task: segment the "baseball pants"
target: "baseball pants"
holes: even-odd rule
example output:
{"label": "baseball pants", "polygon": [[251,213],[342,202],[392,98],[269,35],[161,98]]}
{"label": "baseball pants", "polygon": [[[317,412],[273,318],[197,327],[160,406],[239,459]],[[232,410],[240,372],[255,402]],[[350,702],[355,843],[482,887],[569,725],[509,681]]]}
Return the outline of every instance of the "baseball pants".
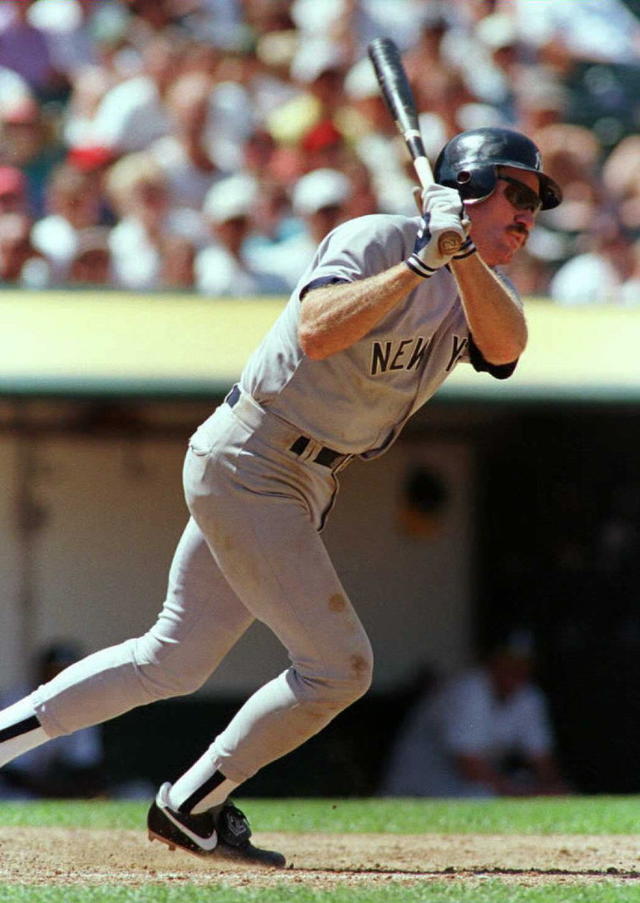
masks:
{"label": "baseball pants", "polygon": [[104,721],[140,705],[193,692],[203,684],[255,618],[267,625],[287,650],[291,666],[254,693],[209,748],[223,776],[239,784],[268,763],[299,746],[369,688],[373,663],[370,642],[339,580],[319,534],[338,487],[334,471],[312,460],[319,446],[311,440],[300,458],[290,450],[299,434],[293,426],[262,409],[243,392],[233,408],[223,403],[192,437],[184,466],[185,495],[191,516],[176,549],[169,576],[166,601],[154,626],[144,635],[90,655],[35,691],[32,697],[38,718],[50,738]]}

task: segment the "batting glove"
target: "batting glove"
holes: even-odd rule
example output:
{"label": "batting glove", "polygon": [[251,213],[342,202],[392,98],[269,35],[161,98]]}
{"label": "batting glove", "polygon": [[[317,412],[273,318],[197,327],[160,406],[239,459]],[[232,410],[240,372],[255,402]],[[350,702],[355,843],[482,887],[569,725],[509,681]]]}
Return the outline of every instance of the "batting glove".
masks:
{"label": "batting glove", "polygon": [[[465,215],[462,201],[457,191],[437,184],[432,184],[422,193],[423,209],[423,217],[412,254],[406,262],[411,270],[424,278],[428,278],[438,269],[445,265],[453,258],[462,259],[475,251],[475,247],[468,235],[470,222]],[[460,239],[461,245],[455,252],[447,253],[439,247],[440,239],[443,233],[454,232]]]}

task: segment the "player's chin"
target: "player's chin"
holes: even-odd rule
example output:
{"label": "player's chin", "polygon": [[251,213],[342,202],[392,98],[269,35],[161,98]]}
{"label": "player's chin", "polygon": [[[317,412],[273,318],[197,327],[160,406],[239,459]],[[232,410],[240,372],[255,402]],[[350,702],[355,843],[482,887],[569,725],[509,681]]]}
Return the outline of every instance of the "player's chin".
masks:
{"label": "player's chin", "polygon": [[524,248],[528,237],[520,233],[513,233],[508,233],[506,240],[501,246],[497,254],[501,259],[496,262],[500,265],[505,265],[509,263],[518,252]]}
{"label": "player's chin", "polygon": [[489,253],[484,254],[480,253],[485,263],[490,266],[504,266],[509,264],[519,249],[503,245]]}

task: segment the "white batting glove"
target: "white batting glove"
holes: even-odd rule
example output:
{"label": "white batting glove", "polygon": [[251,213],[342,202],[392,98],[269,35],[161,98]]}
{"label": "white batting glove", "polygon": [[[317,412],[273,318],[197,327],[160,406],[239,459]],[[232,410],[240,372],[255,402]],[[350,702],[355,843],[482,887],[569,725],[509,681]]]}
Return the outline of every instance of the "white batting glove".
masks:
{"label": "white batting glove", "polygon": [[[406,262],[411,270],[424,278],[429,278],[435,271],[448,263],[452,259],[461,259],[475,252],[475,247],[469,235],[470,222],[465,213],[463,204],[459,194],[456,190],[433,183],[422,193],[423,211],[423,219],[417,237],[413,252]],[[441,236],[448,232],[453,232],[460,238],[461,246],[454,252],[448,253],[439,246]]]}

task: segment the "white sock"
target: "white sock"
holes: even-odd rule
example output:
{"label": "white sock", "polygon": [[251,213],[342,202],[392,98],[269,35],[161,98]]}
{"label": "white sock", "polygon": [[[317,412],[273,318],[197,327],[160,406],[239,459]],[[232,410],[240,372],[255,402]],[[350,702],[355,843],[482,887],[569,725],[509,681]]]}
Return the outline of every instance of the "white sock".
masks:
{"label": "white sock", "polygon": [[172,809],[190,814],[199,814],[211,808],[224,803],[229,795],[239,784],[227,779],[217,769],[208,751],[172,785],[168,795],[169,804]]}
{"label": "white sock", "polygon": [[33,705],[30,701],[30,697],[26,697],[0,712],[0,768],[22,754],[42,744],[50,739],[44,731],[37,718]]}

